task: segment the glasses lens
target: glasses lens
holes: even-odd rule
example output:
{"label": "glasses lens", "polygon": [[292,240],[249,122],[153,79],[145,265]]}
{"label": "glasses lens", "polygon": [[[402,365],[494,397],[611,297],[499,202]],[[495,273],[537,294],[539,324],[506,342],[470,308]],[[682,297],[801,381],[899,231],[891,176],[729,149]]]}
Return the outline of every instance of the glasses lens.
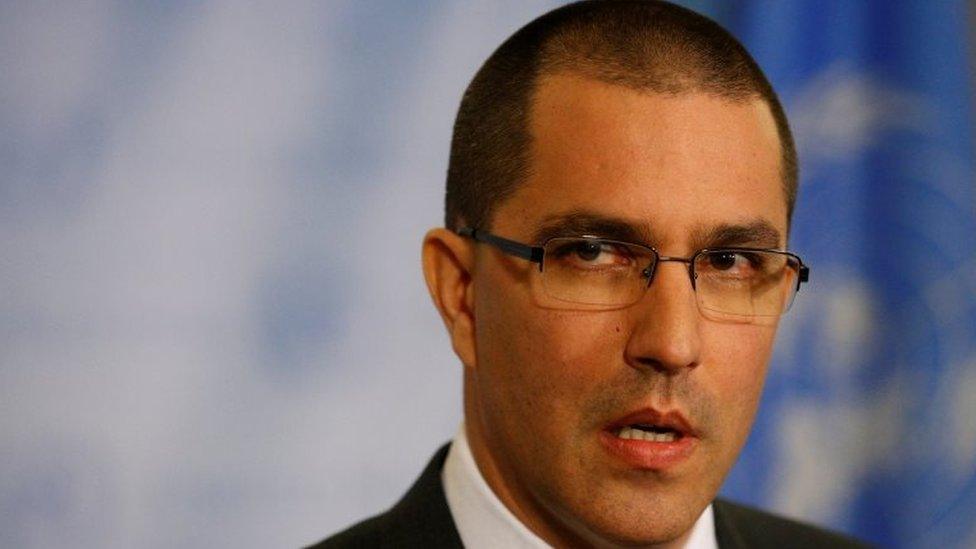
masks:
{"label": "glasses lens", "polygon": [[786,311],[791,304],[797,288],[797,280],[800,263],[794,256],[785,253],[739,249],[706,250],[696,256],[694,265],[697,297],[702,310],[742,317],[775,317]]}
{"label": "glasses lens", "polygon": [[543,286],[549,296],[568,303],[603,306],[624,306],[637,302],[646,288],[647,278],[655,258],[652,251],[636,245],[608,240],[585,238],[555,238],[546,242],[542,273]]}

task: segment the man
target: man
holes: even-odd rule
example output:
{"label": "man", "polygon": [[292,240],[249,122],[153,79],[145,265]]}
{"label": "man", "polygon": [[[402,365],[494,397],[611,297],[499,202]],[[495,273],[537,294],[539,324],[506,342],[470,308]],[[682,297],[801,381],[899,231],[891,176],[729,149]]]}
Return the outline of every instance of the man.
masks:
{"label": "man", "polygon": [[837,535],[715,499],[749,432],[758,404],[778,321],[809,272],[798,257],[785,250],[797,184],[796,153],[779,100],[748,53],[718,25],[683,8],[657,1],[606,1],[571,4],[540,17],[516,33],[489,58],[465,92],[455,126],[447,184],[446,228],[429,231],[422,247],[426,282],[464,368],[464,424],[452,444],[441,450],[406,496],[393,509],[324,541],[321,547],[436,547],[646,546],[665,547],[837,547],[858,545]]}

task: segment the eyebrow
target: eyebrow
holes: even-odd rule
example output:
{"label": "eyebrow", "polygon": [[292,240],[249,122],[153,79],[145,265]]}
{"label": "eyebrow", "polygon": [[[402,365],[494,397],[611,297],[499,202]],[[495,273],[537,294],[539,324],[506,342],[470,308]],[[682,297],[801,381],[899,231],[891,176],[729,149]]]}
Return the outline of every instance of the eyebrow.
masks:
{"label": "eyebrow", "polygon": [[782,234],[771,223],[764,219],[759,219],[745,224],[721,224],[711,228],[697,231],[693,236],[700,249],[722,247],[741,247],[776,248],[781,247]]}
{"label": "eyebrow", "polygon": [[637,225],[622,218],[615,217],[584,210],[575,210],[570,212],[551,215],[545,218],[533,234],[533,241],[540,244],[552,238],[588,235],[634,243],[646,244],[655,241],[648,227]]}
{"label": "eyebrow", "polygon": [[[657,242],[649,226],[634,223],[625,219],[585,210],[574,210],[569,212],[551,215],[543,219],[538,228],[533,232],[532,241],[540,245],[552,238],[588,235],[651,246]],[[724,247],[742,247],[775,248],[781,247],[782,233],[765,219],[757,219],[744,224],[732,223],[723,223],[710,228],[701,228],[694,231],[692,237],[697,249]]]}

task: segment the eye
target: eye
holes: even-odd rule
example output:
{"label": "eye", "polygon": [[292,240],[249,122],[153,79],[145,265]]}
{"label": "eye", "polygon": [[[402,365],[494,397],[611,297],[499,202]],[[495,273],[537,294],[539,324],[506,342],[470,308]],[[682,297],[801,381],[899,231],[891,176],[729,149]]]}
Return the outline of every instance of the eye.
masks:
{"label": "eye", "polygon": [[715,253],[708,254],[708,260],[710,265],[715,269],[724,271],[730,269],[735,266],[736,261],[738,254],[731,252],[717,252]]}
{"label": "eye", "polygon": [[634,262],[634,254],[625,244],[591,239],[572,239],[567,241],[560,242],[549,254],[550,259],[564,264],[586,269],[631,266]]}
{"label": "eye", "polygon": [[741,278],[751,277],[762,271],[766,262],[762,252],[752,252],[744,250],[717,250],[704,254],[703,263],[698,267],[714,273]]}
{"label": "eye", "polygon": [[603,244],[598,242],[588,241],[581,242],[576,245],[575,254],[584,261],[591,262],[598,258],[603,248]]}

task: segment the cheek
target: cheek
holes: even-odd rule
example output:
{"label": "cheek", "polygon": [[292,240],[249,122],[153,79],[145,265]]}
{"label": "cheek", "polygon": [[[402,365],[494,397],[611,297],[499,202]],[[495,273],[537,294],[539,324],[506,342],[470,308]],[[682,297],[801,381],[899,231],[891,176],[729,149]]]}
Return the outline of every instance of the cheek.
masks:
{"label": "cheek", "polygon": [[621,361],[619,355],[624,346],[624,331],[619,318],[609,313],[578,312],[540,308],[523,295],[484,295],[477,308],[478,377],[484,397],[490,396],[496,406],[505,408],[520,421],[534,422],[536,418],[545,418],[543,430],[565,430],[571,425],[580,425],[578,416],[586,407],[587,395],[612,373],[613,365]]}
{"label": "cheek", "polygon": [[715,324],[705,331],[703,348],[708,354],[702,357],[702,364],[708,372],[708,383],[717,401],[719,415],[723,424],[722,430],[731,434],[742,443],[749,432],[760,399],[775,334],[775,326],[738,325],[734,324]]}
{"label": "cheek", "polygon": [[729,391],[740,390],[761,385],[771,352],[775,334],[775,326],[726,323],[713,323],[709,322],[703,331],[703,348],[702,364],[715,364],[717,372],[723,381],[722,385],[727,386]]}

